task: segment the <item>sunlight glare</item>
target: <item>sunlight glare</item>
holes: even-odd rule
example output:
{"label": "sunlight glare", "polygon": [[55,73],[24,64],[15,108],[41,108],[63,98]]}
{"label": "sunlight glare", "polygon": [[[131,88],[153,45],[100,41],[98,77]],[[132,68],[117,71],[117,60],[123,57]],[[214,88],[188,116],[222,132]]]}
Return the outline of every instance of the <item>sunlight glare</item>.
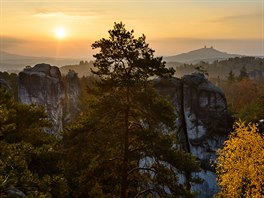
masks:
{"label": "sunlight glare", "polygon": [[55,34],[58,39],[64,39],[67,35],[67,33],[64,27],[58,27],[57,29],[56,27]]}

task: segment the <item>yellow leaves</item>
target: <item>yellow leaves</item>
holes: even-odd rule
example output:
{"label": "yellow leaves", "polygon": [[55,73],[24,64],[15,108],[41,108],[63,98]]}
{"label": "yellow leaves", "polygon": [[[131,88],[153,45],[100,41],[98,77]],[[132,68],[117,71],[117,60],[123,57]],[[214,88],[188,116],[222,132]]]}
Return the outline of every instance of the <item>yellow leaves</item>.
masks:
{"label": "yellow leaves", "polygon": [[240,121],[235,124],[235,131],[231,133],[228,140],[226,140],[224,144],[224,148],[218,151],[217,165],[216,170],[218,177],[218,183],[221,188],[221,190],[217,196],[220,197],[241,197],[241,195],[252,198],[253,197],[259,197],[264,196],[263,192],[264,178],[264,136],[258,132],[258,127],[254,124],[248,124]]}

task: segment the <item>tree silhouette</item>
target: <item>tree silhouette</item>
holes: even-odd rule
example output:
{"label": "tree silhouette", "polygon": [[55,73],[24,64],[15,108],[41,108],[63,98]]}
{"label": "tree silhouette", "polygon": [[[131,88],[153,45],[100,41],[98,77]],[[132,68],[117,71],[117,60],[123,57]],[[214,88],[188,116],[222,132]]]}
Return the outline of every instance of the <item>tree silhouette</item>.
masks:
{"label": "tree silhouette", "polygon": [[[78,147],[83,150],[86,161],[82,158],[77,160],[85,161],[85,166],[80,165],[79,170],[83,170],[81,174],[75,176],[89,192],[81,190],[84,196],[117,196],[122,198],[148,196],[168,197],[181,195],[187,197],[193,194],[184,186],[178,182],[178,173],[190,173],[198,170],[198,166],[189,154],[179,151],[173,146],[176,142],[175,126],[175,115],[172,105],[166,100],[158,95],[152,86],[151,80],[155,77],[170,77],[174,74],[174,69],[167,69],[161,57],[154,57],[154,51],[149,46],[144,35],[138,38],[134,38],[133,31],[127,31],[123,23],[115,23],[113,29],[109,31],[109,38],[97,41],[92,45],[92,49],[99,49],[98,53],[94,55],[95,60],[93,73],[99,76],[100,80],[97,85],[98,89],[94,91],[95,97],[90,104],[90,110],[84,116],[81,122],[66,131],[64,135],[65,140],[72,139],[90,141],[89,146]],[[73,150],[79,150],[74,143],[70,143],[64,147],[69,149],[68,156],[71,162],[75,160]],[[69,164],[68,169],[74,168]]]}
{"label": "tree silhouette", "polygon": [[228,72],[228,78],[227,78],[230,83],[236,82],[235,81],[235,73],[234,75],[233,70],[230,70],[229,74]]}
{"label": "tree silhouette", "polygon": [[249,76],[247,70],[245,66],[243,66],[240,71],[240,73],[238,77],[238,81],[241,81],[247,78],[249,78]]}

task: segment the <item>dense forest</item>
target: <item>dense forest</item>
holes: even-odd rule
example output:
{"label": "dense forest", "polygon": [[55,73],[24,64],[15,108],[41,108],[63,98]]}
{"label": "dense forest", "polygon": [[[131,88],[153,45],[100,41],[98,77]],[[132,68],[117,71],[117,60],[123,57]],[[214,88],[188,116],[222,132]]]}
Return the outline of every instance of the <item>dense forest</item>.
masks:
{"label": "dense forest", "polygon": [[196,64],[182,64],[170,62],[166,63],[168,67],[173,67],[176,71],[176,76],[180,77],[187,74],[197,71],[196,67],[197,68],[202,68],[207,71],[208,76],[211,78],[220,78],[224,80],[228,78],[230,72],[237,76],[239,75],[241,70],[243,69],[244,70],[248,73],[250,78],[256,80],[263,79],[264,77],[264,63],[263,58],[251,57],[237,57],[233,58],[230,58],[226,60],[217,61],[217,60],[211,63],[202,61]]}
{"label": "dense forest", "polygon": [[[186,65],[171,69],[172,63],[166,64],[161,57],[154,57],[154,50],[149,47],[145,35],[135,38],[133,30],[129,32],[122,23],[115,23],[113,29],[109,31],[109,38],[103,38],[93,43],[92,48],[97,50],[91,75],[79,78],[80,90],[80,98],[78,102],[80,109],[78,117],[66,125],[58,138],[44,131],[52,126],[43,108],[33,104],[29,105],[18,103],[17,74],[0,73],[1,84],[0,97],[0,197],[119,197],[123,198],[132,197],[193,197],[200,195],[198,191],[192,190],[192,185],[202,183],[202,179],[193,175],[201,170],[201,162],[189,153],[178,147],[179,141],[175,132],[178,127],[174,106],[166,97],[162,97],[153,86],[153,79],[159,78],[165,81],[175,76],[197,72],[204,75],[209,74],[209,78],[223,90],[226,96],[229,112],[238,121],[234,127],[234,132],[230,135],[219,154],[218,162],[212,163],[219,177],[219,185],[221,189],[217,195],[219,197],[259,197],[264,196],[263,191],[264,182],[263,169],[263,136],[256,125],[248,122],[256,123],[264,117],[264,82],[261,78],[257,80],[250,78],[249,71],[264,69],[263,59],[247,57],[237,58],[211,63],[203,63],[196,65]],[[81,62],[80,66],[90,67],[92,63]],[[250,167],[248,170],[242,167]]]}

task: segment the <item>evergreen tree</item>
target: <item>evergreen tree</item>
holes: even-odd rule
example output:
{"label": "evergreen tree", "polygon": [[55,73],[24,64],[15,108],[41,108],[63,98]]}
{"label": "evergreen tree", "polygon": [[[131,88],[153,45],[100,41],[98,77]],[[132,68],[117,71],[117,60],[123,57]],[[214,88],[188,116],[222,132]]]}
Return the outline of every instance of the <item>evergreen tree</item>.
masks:
{"label": "evergreen tree", "polygon": [[247,72],[247,70],[245,66],[243,66],[240,71],[240,73],[238,77],[238,81],[243,81],[241,80],[245,79],[249,78],[249,76]]}
{"label": "evergreen tree", "polygon": [[56,139],[51,135],[44,133],[43,128],[50,126],[43,108],[31,105],[25,105],[16,103],[8,92],[4,89],[0,88],[0,197],[13,197],[16,191],[22,196],[33,197],[49,197],[53,196],[58,197],[64,197],[68,190],[66,181],[60,172],[57,165],[59,154],[55,149]]}
{"label": "evergreen tree", "polygon": [[235,81],[235,73],[234,75],[233,70],[229,70],[231,71],[228,73],[228,78],[227,78],[229,82],[230,83],[234,83]]}
{"label": "evergreen tree", "polygon": [[[179,151],[175,146],[176,142],[174,109],[168,101],[160,97],[152,87],[151,80],[155,77],[170,77],[174,74],[174,69],[167,69],[161,57],[154,57],[154,52],[146,42],[144,35],[136,39],[133,35],[133,31],[127,31],[123,23],[115,23],[113,30],[109,30],[109,38],[97,41],[92,45],[93,49],[100,49],[99,53],[93,56],[97,59],[94,64],[95,68],[93,73],[99,76],[100,80],[97,85],[96,97],[90,103],[90,111],[85,113],[77,124],[64,131],[64,147],[66,154],[65,168],[68,175],[74,174],[71,186],[78,188],[74,196],[99,197],[143,197],[154,196],[159,197],[192,196],[191,192],[178,180],[179,174],[188,174],[199,169],[197,164],[189,154]],[[75,160],[77,167],[71,165]],[[78,185],[74,186],[74,182],[78,181]],[[77,159],[76,152],[80,153]]]}

